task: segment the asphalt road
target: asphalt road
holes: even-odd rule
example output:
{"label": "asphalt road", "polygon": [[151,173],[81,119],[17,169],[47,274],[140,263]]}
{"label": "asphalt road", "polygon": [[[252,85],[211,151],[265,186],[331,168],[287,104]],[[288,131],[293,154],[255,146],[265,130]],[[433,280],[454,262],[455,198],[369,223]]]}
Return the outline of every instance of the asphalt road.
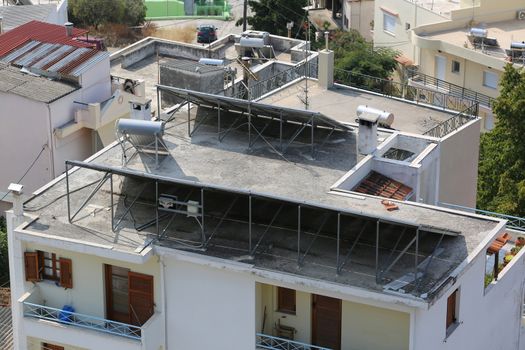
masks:
{"label": "asphalt road", "polygon": [[[232,14],[230,20],[226,21],[213,19],[189,19],[173,20],[151,21],[154,23],[160,28],[170,28],[185,27],[189,25],[196,27],[202,24],[208,24],[215,25],[218,29],[218,37],[222,37],[229,34],[240,34],[242,31],[242,26],[235,26],[235,24],[239,18],[242,18],[243,12],[243,6],[244,0],[228,0],[232,7]],[[196,37],[193,41],[196,42]]]}

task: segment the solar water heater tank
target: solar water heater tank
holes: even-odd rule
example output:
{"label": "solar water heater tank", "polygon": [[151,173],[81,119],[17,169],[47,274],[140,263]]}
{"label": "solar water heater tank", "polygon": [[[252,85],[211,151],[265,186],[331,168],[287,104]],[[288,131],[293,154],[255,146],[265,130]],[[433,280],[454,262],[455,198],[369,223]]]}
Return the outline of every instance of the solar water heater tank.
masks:
{"label": "solar water heater tank", "polygon": [[130,119],[118,119],[116,127],[117,131],[121,134],[125,134],[147,136],[151,135],[160,136],[164,134],[164,122]]}

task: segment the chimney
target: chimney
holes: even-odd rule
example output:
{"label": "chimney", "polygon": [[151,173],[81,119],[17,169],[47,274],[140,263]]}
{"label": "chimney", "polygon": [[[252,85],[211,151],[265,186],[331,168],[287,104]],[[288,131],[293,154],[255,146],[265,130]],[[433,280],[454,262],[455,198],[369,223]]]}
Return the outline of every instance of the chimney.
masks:
{"label": "chimney", "polygon": [[394,118],[393,114],[388,112],[379,110],[362,105],[357,107],[357,113],[359,125],[357,148],[360,154],[367,155],[372,153],[376,150],[378,142],[378,138],[377,134],[378,124],[389,126],[393,123]]}
{"label": "chimney", "polygon": [[3,32],[3,18],[4,17],[0,16],[0,34],[4,33]]}
{"label": "chimney", "polygon": [[326,48],[320,51],[319,50],[318,61],[318,81],[320,86],[325,89],[329,89],[333,87],[334,81],[334,52],[328,49],[328,32],[325,32]]}
{"label": "chimney", "polygon": [[9,191],[12,192],[13,196],[13,212],[16,217],[19,217],[24,215],[23,208],[23,202],[22,198],[23,190],[23,185],[19,184],[11,183],[8,188]]}
{"label": "chimney", "polygon": [[73,35],[73,23],[69,22],[66,22],[65,24],[66,34],[68,37],[72,37]]}

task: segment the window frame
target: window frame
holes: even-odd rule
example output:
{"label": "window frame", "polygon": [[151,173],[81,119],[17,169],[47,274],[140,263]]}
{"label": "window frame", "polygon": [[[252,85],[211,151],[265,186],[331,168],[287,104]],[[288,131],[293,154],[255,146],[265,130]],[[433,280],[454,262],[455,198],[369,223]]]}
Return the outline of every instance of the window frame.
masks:
{"label": "window frame", "polygon": [[[384,11],[383,12],[383,30],[384,32],[394,36],[396,35],[395,31],[397,26],[397,18],[396,16],[391,14]],[[391,27],[387,25],[389,22],[392,26]],[[391,23],[388,21],[392,21]]]}
{"label": "window frame", "polygon": [[[277,311],[281,313],[291,314],[292,315],[296,315],[297,305],[297,298],[296,291],[293,289],[282,287],[277,287]],[[293,297],[293,306],[287,305],[285,301]],[[294,295],[285,295],[285,293],[290,293]]]}
{"label": "window frame", "polygon": [[[72,276],[72,260],[67,258],[60,257],[55,253],[38,250],[34,251],[24,251],[24,266],[26,281],[33,282],[50,281],[58,286],[70,289],[73,287]],[[61,271],[61,265],[68,265],[66,276]],[[47,273],[46,269],[51,272]]]}
{"label": "window frame", "polygon": [[[461,70],[461,64],[460,62],[456,60],[452,60],[451,67],[451,72],[455,74],[459,74]],[[457,70],[455,69],[455,65],[457,65]]]}
{"label": "window frame", "polygon": [[[498,86],[499,82],[499,78],[497,74],[497,73],[491,71],[485,70],[483,72],[483,79],[482,83],[484,87],[496,90]],[[495,85],[493,86],[487,83],[489,80],[488,81],[487,76],[493,76],[495,79]]]}

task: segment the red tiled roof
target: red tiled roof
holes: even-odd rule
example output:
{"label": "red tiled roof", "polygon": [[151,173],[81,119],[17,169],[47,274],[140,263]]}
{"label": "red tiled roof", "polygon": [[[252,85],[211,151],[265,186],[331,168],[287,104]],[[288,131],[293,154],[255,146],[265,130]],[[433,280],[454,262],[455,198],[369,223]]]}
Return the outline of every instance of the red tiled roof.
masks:
{"label": "red tiled roof", "polygon": [[38,21],[31,21],[8,32],[0,35],[0,56],[2,56],[22,45],[30,40],[34,40],[46,43],[50,43],[63,44],[81,48],[88,48],[94,46],[91,44],[75,40],[75,38],[87,33],[87,30],[73,28],[73,36],[71,37],[67,36],[65,27],[60,25],[56,25]]}
{"label": "red tiled roof", "polygon": [[412,192],[412,188],[379,173],[374,171],[371,171],[366,178],[361,181],[354,189],[355,192],[399,200],[405,200]]}

